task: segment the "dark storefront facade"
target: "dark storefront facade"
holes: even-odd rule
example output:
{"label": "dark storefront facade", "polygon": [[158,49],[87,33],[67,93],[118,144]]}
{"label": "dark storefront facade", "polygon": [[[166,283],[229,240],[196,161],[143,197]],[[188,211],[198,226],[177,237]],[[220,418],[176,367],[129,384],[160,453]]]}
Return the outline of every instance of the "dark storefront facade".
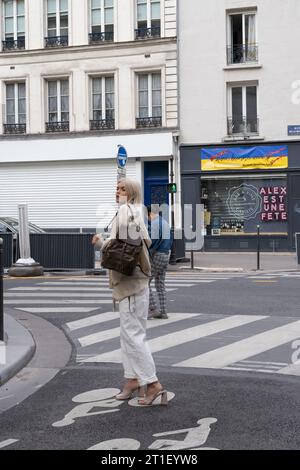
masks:
{"label": "dark storefront facade", "polygon": [[261,235],[261,246],[263,251],[295,251],[295,233],[300,232],[300,142],[284,143],[275,143],[263,144],[247,144],[208,146],[181,146],[182,204],[192,204],[197,211],[196,204],[204,204],[204,251],[255,251],[257,243],[257,228],[259,224]]}

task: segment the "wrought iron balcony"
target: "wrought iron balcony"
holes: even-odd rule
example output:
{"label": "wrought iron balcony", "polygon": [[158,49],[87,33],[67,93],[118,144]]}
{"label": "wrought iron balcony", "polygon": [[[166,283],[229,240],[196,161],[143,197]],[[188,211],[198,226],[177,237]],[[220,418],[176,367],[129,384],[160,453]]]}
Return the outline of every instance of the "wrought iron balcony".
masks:
{"label": "wrought iron balcony", "polygon": [[95,130],[114,129],[115,127],[115,120],[113,119],[103,119],[99,120],[90,120],[90,130]]}
{"label": "wrought iron balcony", "polygon": [[140,39],[144,39],[159,38],[161,34],[161,28],[159,27],[153,27],[151,28],[141,28],[135,29],[135,38],[136,40]]}
{"label": "wrought iron balcony", "polygon": [[64,132],[69,132],[69,121],[60,122],[56,121],[57,122],[46,122],[46,131],[47,133]]}
{"label": "wrought iron balcony", "polygon": [[5,51],[20,50],[24,50],[25,48],[25,37],[19,37],[19,38],[15,40],[13,39],[7,39],[3,41],[2,42],[2,50]]}
{"label": "wrought iron balcony", "polygon": [[45,40],[45,46],[46,48],[57,47],[64,47],[68,46],[68,36],[66,35],[64,36],[58,36],[46,37]]}
{"label": "wrought iron balcony", "polygon": [[4,124],[4,134],[25,134],[26,132],[26,125],[25,123],[23,124]]}
{"label": "wrought iron balcony", "polygon": [[112,32],[102,32],[100,33],[90,33],[89,36],[89,43],[90,45],[99,44],[105,42],[113,42],[114,40],[114,33]]}
{"label": "wrought iron balcony", "polygon": [[236,64],[254,62],[258,62],[258,44],[249,44],[247,45],[235,45],[227,47],[227,65]]}
{"label": "wrought iron balcony", "polygon": [[250,119],[245,117],[237,119],[229,117],[227,121],[228,123],[228,135],[243,135],[243,136],[251,134],[258,134],[259,132],[259,120],[258,118],[254,118]]}
{"label": "wrought iron balcony", "polygon": [[136,127],[139,128],[144,128],[161,127],[162,125],[162,118],[160,117],[145,117],[143,118],[136,118]]}

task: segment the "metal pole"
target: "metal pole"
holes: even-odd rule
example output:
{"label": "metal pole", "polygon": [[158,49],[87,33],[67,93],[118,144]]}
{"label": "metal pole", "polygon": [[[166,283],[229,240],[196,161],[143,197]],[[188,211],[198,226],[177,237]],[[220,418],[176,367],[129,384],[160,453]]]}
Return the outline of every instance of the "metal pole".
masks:
{"label": "metal pole", "polygon": [[3,263],[4,265],[3,252],[3,240],[4,239],[0,238],[0,341],[4,341],[4,319],[3,298],[3,278],[4,268]]}
{"label": "metal pole", "polygon": [[191,251],[191,269],[194,269],[194,251]]}
{"label": "metal pole", "polygon": [[[171,249],[170,259],[169,263],[172,265],[176,265],[176,258],[175,237],[175,226],[174,205],[174,194],[172,191],[171,196],[171,232],[173,239],[173,241]],[[171,181],[169,182],[173,183],[174,181],[174,170],[173,166],[174,160],[172,156],[171,160],[170,177]]]}
{"label": "metal pole", "polygon": [[257,225],[257,270],[260,270],[260,227],[261,226]]}

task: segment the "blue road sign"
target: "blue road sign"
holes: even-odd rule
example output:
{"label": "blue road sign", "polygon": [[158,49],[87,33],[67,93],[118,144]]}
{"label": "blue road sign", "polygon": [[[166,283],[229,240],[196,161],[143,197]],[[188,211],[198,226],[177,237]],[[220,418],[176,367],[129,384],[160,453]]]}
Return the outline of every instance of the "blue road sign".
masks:
{"label": "blue road sign", "polygon": [[126,150],[124,146],[119,145],[118,147],[117,160],[119,169],[120,168],[125,168],[127,161],[128,158]]}

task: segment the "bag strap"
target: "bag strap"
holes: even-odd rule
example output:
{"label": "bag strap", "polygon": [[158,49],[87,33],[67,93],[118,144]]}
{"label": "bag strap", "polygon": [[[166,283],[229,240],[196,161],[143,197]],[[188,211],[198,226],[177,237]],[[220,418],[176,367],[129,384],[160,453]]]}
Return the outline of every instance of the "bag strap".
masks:
{"label": "bag strap", "polygon": [[104,229],[104,232],[107,233],[108,231],[109,226],[110,226],[117,216],[118,212],[116,212],[116,213],[109,223]]}

